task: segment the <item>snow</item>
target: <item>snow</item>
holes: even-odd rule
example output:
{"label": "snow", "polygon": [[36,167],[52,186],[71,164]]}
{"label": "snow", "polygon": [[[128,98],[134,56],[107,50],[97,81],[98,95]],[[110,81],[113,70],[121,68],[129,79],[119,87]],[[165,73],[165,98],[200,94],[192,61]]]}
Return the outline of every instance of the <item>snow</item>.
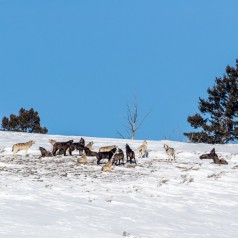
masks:
{"label": "snow", "polygon": [[[54,139],[58,141],[79,140],[82,136],[46,135],[9,132],[0,132],[0,218],[1,222],[0,231],[0,237],[34,238],[43,237],[59,238],[88,237],[111,238],[124,237],[128,238],[143,237],[174,237],[178,238],[225,237],[236,237],[238,233],[238,162],[238,144],[216,145],[184,143],[173,141],[148,141],[149,157],[138,159],[138,148],[143,141],[136,141],[106,138],[95,138],[83,137],[87,142],[94,141],[94,151],[98,151],[99,147],[115,144],[124,150],[127,142],[136,153],[138,165],[128,164],[113,167],[113,173],[101,172],[103,164],[97,165],[95,157],[89,157],[89,163],[85,165],[77,164],[78,153],[74,151],[73,156],[59,156],[39,159],[40,154],[39,145],[51,151],[52,146],[47,139]],[[229,165],[215,165],[209,160],[200,161],[199,156],[203,153],[208,153],[214,146],[219,157],[227,160]],[[35,139],[36,143],[29,149],[26,157],[24,151],[18,152],[15,159],[11,150],[13,144],[27,141]],[[167,144],[176,150],[176,162],[168,162],[168,158],[163,148],[163,144]]]}

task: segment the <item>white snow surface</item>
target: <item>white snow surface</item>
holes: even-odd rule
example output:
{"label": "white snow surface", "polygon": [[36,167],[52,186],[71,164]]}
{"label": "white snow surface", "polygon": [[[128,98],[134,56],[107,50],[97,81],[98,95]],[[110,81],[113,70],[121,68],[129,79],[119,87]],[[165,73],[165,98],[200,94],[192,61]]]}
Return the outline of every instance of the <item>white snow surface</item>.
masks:
{"label": "white snow surface", "polygon": [[[10,132],[0,132],[0,238],[72,238],[76,237],[101,238],[128,237],[126,238],[149,237],[197,238],[206,237],[238,237],[238,144],[214,145],[185,143],[173,141],[148,141],[149,158],[138,158],[138,147],[144,142],[137,140],[133,141],[119,139],[83,137],[87,143],[92,140],[94,144],[93,151],[98,151],[101,146],[116,145],[125,151],[125,145],[127,142],[135,152],[138,164],[113,165],[113,173],[102,172],[101,168],[106,161],[102,160],[102,164],[96,165],[96,157],[89,157],[89,163],[85,165],[77,164],[78,152],[74,151],[72,156],[59,156],[44,158],[40,158],[39,145],[51,151],[53,146],[47,140],[66,141],[72,139],[77,143],[82,136],[45,135]],[[210,160],[200,160],[199,155],[209,152],[212,148],[216,149],[218,156],[227,160],[229,165],[216,165]],[[15,158],[11,150],[13,144],[35,139],[36,143],[28,150],[27,157],[24,151],[18,152]],[[167,144],[175,149],[176,155],[176,162],[169,162],[162,144]]]}

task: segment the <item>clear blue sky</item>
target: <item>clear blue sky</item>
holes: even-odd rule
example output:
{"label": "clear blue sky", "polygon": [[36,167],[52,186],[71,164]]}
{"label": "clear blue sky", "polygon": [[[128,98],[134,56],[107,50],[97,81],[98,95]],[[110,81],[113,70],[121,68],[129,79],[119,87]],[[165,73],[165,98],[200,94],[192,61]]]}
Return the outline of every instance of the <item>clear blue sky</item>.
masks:
{"label": "clear blue sky", "polygon": [[135,94],[138,100],[139,120],[150,110],[150,114],[136,135],[136,139],[149,139],[154,140],[167,139],[187,141],[182,134],[192,129],[187,122],[187,116],[198,112],[198,97],[207,97],[207,89],[214,85],[215,77],[224,75],[227,64],[233,66],[238,55],[238,0],[202,0],[196,1],[178,0],[81,0],[0,0],[0,119],[13,113],[17,114],[21,107],[28,109],[32,107],[39,112],[42,126],[46,126],[51,134],[75,135],[101,137],[118,137],[117,131],[124,133],[125,118],[127,110],[126,105],[132,103]]}

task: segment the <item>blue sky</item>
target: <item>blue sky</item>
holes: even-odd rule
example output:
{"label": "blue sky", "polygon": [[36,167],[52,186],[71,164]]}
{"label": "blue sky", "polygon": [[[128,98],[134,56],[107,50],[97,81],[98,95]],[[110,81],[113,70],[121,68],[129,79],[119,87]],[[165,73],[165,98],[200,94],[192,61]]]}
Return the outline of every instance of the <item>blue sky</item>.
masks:
{"label": "blue sky", "polygon": [[135,0],[82,0],[40,0],[36,1],[24,0],[0,0],[0,118],[8,116],[12,113],[17,114],[21,107],[28,109],[32,107],[39,112],[42,126],[46,126],[51,134],[73,135],[118,138],[117,131],[124,133],[126,122],[127,104],[132,104],[134,95],[138,101],[138,120],[142,119],[145,114],[150,111],[149,115],[142,126],[134,138],[155,140],[166,139],[186,141],[182,134],[192,129],[187,122],[187,116],[198,112],[198,97],[207,97],[207,89],[214,85],[215,77],[224,75],[227,64],[233,66],[238,55],[238,0],[202,0],[196,1],[182,0],[178,1],[166,0],[162,1],[156,0],[145,1]]}

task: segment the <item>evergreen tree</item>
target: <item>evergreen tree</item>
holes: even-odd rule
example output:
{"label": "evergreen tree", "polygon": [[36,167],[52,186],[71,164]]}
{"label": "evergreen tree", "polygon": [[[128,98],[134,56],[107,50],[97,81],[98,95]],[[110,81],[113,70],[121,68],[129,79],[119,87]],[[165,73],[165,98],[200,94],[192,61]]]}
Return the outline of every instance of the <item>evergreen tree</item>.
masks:
{"label": "evergreen tree", "polygon": [[10,118],[4,117],[3,116],[2,123],[2,129],[8,131],[15,131],[33,133],[37,133],[46,134],[48,131],[49,130],[45,127],[42,128],[40,125],[40,118],[37,111],[33,111],[35,110],[32,108],[29,110],[27,110],[23,108],[22,107],[19,111],[19,116],[12,114],[11,113]]}
{"label": "evergreen tree", "polygon": [[201,128],[200,132],[194,132],[184,133],[184,135],[188,137],[191,142],[216,143],[222,144],[238,140],[238,59],[236,59],[236,66],[232,67],[228,65],[226,68],[226,73],[221,77],[217,77],[215,80],[215,85],[207,90],[208,94],[208,99],[203,99],[199,98],[199,106],[198,108],[201,114],[197,113],[192,116],[188,116],[188,121],[194,129]]}

